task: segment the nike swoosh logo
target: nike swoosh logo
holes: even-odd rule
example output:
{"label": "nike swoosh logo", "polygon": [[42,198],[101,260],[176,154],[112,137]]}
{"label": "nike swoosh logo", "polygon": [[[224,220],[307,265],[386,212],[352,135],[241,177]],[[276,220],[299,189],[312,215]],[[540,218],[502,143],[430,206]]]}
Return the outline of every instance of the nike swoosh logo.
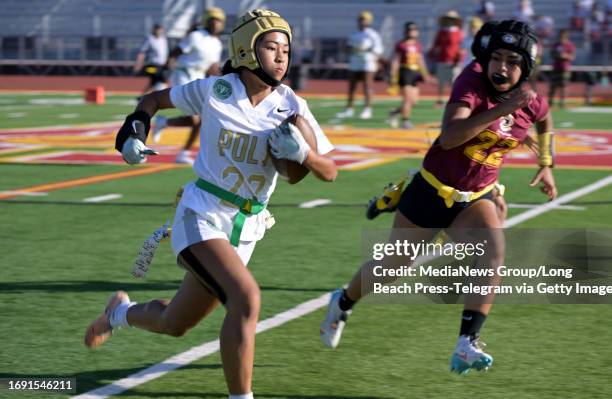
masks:
{"label": "nike swoosh logo", "polygon": [[277,111],[279,113],[284,113],[290,111],[290,109],[284,109],[278,108]]}
{"label": "nike swoosh logo", "polygon": [[463,354],[459,354],[458,357],[465,361],[467,361],[468,356],[467,355],[466,353],[461,353]]}

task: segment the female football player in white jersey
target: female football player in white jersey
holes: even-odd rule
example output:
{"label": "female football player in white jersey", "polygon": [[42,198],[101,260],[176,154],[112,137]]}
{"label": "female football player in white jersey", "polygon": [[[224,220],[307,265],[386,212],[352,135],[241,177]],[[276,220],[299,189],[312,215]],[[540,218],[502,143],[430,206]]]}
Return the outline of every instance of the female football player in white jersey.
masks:
{"label": "female football player in white jersey", "polygon": [[[305,102],[280,81],[286,77],[290,59],[291,30],[287,22],[274,12],[254,10],[239,18],[232,32],[229,44],[230,59],[224,68],[224,76],[197,80],[184,85],[146,95],[125,122],[117,136],[116,147],[129,164],[143,163],[148,155],[154,153],[145,144],[151,118],[159,109],[175,107],[193,114],[200,114],[202,119],[201,146],[194,167],[198,180],[186,185],[175,215],[172,231],[172,245],[179,265],[186,269],[185,277],[172,301],[156,300],[139,304],[130,301],[127,293],[120,291],[111,296],[104,312],[86,329],[85,344],[89,347],[97,347],[107,340],[115,328],[130,326],[173,336],[182,336],[221,303],[226,307],[226,314],[220,334],[221,355],[230,398],[252,398],[252,379],[255,333],[260,307],[260,292],[257,282],[246,267],[256,243],[264,234],[269,214],[266,204],[275,187],[277,174],[268,150],[276,157],[300,163],[322,180],[333,181],[337,175],[335,163],[324,155],[333,149]],[[293,113],[303,116],[311,125],[317,140],[317,149],[313,152],[295,126],[280,123]]]}

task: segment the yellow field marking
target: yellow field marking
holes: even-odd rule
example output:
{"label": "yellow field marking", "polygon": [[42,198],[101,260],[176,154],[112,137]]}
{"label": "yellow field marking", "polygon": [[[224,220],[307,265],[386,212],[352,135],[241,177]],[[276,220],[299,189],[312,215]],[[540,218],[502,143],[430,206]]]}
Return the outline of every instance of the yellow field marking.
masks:
{"label": "yellow field marking", "polygon": [[[91,184],[130,177],[151,174],[181,167],[180,165],[172,164],[164,164],[137,168],[126,171],[105,174],[51,183],[22,188],[13,189],[14,192],[47,192],[67,188]],[[0,194],[0,200],[11,198],[19,195],[19,193],[7,193],[3,194]]]}

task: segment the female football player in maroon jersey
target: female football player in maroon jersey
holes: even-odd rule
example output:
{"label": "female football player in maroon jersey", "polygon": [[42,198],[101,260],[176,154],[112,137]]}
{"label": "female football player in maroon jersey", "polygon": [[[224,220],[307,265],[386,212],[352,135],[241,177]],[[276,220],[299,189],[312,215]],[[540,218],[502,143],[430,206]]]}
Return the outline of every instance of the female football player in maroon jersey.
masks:
{"label": "female football player in maroon jersey", "polygon": [[[467,66],[456,80],[443,117],[441,132],[425,156],[422,167],[403,192],[398,205],[389,242],[428,243],[440,230],[444,230],[457,242],[466,242],[466,231],[477,229],[487,240],[486,251],[476,259],[476,268],[495,268],[504,262],[505,242],[502,230],[503,220],[496,211],[495,198],[497,194],[495,186],[505,154],[526,141],[529,127],[535,125],[538,134],[539,154],[539,169],[530,186],[541,184],[541,191],[552,201],[558,194],[552,172],[552,121],[546,100],[531,90],[527,82],[534,68],[537,49],[537,39],[532,29],[523,22],[508,20],[486,23],[476,36],[472,48],[476,60]],[[478,337],[481,328],[491,307],[494,293],[488,295],[466,294],[459,339],[451,360],[451,371],[465,374],[471,369],[484,370],[492,365],[493,358],[483,351]],[[346,288],[337,290],[332,295],[325,320],[321,324],[320,335],[325,345],[334,348],[338,345],[343,328],[354,303],[373,291],[374,282],[384,284],[394,281],[396,277],[377,277],[373,280],[373,269],[379,262],[365,262]],[[411,260],[397,251],[386,257],[384,267],[395,269],[403,265],[411,265]],[[499,286],[500,278],[495,274],[479,281],[491,287]]]}

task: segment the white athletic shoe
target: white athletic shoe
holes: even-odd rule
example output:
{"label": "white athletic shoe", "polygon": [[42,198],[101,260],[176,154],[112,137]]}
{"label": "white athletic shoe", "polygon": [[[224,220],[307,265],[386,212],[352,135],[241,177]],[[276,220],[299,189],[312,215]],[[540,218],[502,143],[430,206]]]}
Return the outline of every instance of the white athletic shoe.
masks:
{"label": "white athletic shoe", "polygon": [[112,335],[113,327],[111,327],[110,320],[113,311],[117,306],[131,302],[127,293],[123,291],[118,291],[111,295],[108,301],[104,312],[89,325],[86,330],[84,340],[85,345],[90,348],[94,348],[101,345]]}
{"label": "white athletic shoe", "polygon": [[354,112],[353,108],[347,108],[347,109],[343,111],[336,114],[336,117],[341,119],[346,118],[351,118],[354,116]]}
{"label": "white athletic shoe", "polygon": [[189,150],[181,150],[177,156],[175,162],[181,164],[188,164],[193,165],[193,164],[195,160],[192,158]]}
{"label": "white athletic shoe", "polygon": [[154,125],[152,129],[153,137],[153,141],[154,143],[158,143],[160,141],[163,129],[167,128],[167,119],[165,116],[159,115],[157,116],[156,116],[154,121]]}
{"label": "white athletic shoe", "polygon": [[402,128],[405,129],[413,129],[414,127],[413,123],[409,120],[403,120],[402,123]]}
{"label": "white athletic shoe", "polygon": [[343,329],[346,323],[348,317],[351,313],[351,310],[347,311],[342,311],[339,307],[339,301],[342,294],[342,290],[341,288],[334,291],[331,296],[325,320],[320,325],[320,337],[324,345],[333,349],[336,348],[339,343]]}
{"label": "white athletic shoe", "polygon": [[459,337],[454,351],[451,358],[450,371],[462,374],[467,374],[471,368],[479,371],[486,370],[493,365],[493,357],[483,351],[483,350],[486,345],[478,338],[474,339],[464,335]]}
{"label": "white athletic shoe", "polygon": [[361,119],[371,119],[372,117],[372,109],[369,107],[365,107],[362,111],[359,117]]}

